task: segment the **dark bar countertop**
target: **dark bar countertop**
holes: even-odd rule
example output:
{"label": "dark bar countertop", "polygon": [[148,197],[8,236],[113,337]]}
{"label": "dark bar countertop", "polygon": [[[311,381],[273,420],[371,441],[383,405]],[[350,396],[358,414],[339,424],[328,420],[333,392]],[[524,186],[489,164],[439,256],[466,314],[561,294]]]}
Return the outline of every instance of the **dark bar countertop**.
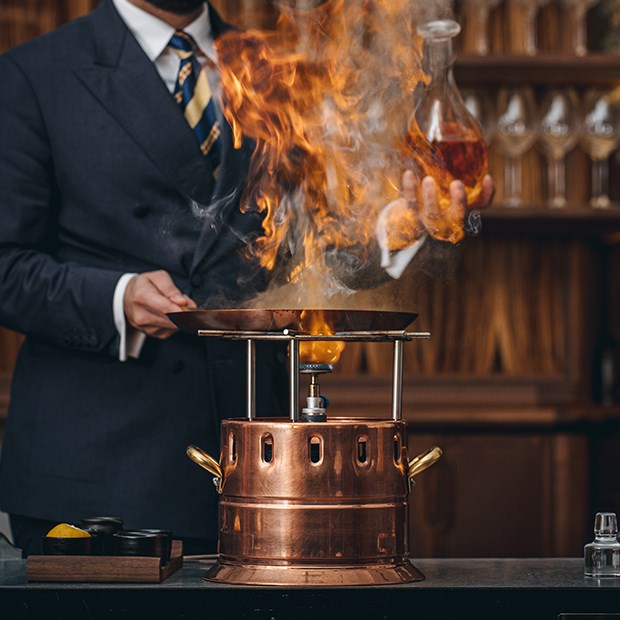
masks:
{"label": "dark bar countertop", "polygon": [[606,618],[608,614],[620,614],[620,578],[593,579],[584,577],[582,558],[530,559],[418,559],[413,564],[426,575],[425,581],[409,584],[362,587],[298,587],[294,588],[235,586],[211,583],[202,579],[212,561],[188,558],[181,569],[161,584],[29,583],[26,578],[25,562],[21,560],[0,560],[0,617],[9,620],[20,618],[66,619],[85,618],[95,620],[106,618],[228,619],[247,618],[273,620],[307,618],[326,620],[413,618],[436,619],[464,618],[487,619],[556,619],[566,613],[566,620]]}

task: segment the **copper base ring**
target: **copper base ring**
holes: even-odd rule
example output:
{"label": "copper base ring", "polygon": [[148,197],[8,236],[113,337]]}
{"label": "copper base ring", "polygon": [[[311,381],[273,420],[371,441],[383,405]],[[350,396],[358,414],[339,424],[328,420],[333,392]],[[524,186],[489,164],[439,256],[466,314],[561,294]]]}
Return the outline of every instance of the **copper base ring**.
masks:
{"label": "copper base ring", "polygon": [[328,586],[339,587],[385,585],[407,583],[424,580],[425,576],[408,561],[399,564],[364,566],[324,566],[318,565],[308,566],[290,565],[238,564],[228,563],[220,559],[204,576],[204,580],[239,585],[264,586],[293,586],[306,587],[310,586],[323,587]]}

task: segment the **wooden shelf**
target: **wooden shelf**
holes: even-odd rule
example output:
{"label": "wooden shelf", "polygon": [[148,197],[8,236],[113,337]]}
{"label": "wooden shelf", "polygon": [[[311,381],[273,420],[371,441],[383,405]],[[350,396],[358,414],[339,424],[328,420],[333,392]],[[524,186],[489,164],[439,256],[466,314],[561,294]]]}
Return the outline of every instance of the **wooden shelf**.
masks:
{"label": "wooden shelf", "polygon": [[[457,375],[429,376],[405,377],[403,383],[403,417],[411,427],[417,430],[444,432],[491,430],[495,432],[529,431],[536,430],[540,431],[578,429],[610,422],[620,424],[620,405],[604,405],[577,397],[579,386],[562,376],[528,377]],[[335,417],[370,418],[389,418],[391,401],[391,378],[375,376],[350,376],[334,375],[325,378],[322,387],[324,392],[329,395],[332,405],[328,414]]]}
{"label": "wooden shelf", "polygon": [[570,84],[576,86],[599,86],[610,87],[620,85],[620,55],[594,54],[582,57],[556,54],[540,54],[535,56],[509,55],[478,56],[474,55],[458,55],[454,68],[455,78],[460,86],[526,85],[557,86]]}
{"label": "wooden shelf", "polygon": [[571,205],[564,209],[554,209],[541,206],[506,207],[501,205],[482,211],[483,227],[483,233],[498,233],[503,234],[510,233],[537,236],[587,238],[597,238],[610,242],[620,242],[620,204],[614,204],[608,209],[595,209],[584,206]]}
{"label": "wooden shelf", "polygon": [[[515,377],[503,375],[483,376],[463,374],[407,376],[403,378],[403,409],[414,411],[427,410],[439,408],[463,411],[488,408],[495,409],[508,408],[512,410],[542,409],[547,408],[565,409],[579,400],[578,394],[580,386],[574,381],[560,375]],[[391,377],[372,375],[336,375],[324,378],[322,384],[323,391],[329,396],[332,403],[331,415],[348,417],[389,415],[391,400]]]}

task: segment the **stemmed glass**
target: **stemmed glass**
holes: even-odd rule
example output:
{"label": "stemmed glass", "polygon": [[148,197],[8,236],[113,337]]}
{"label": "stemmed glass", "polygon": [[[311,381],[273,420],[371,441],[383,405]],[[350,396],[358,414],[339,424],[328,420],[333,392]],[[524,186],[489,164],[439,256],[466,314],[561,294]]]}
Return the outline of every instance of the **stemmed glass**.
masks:
{"label": "stemmed glass", "polygon": [[566,48],[579,56],[587,55],[586,19],[586,15],[589,9],[596,4],[600,0],[559,0],[560,4],[563,8],[567,19],[567,23],[562,31],[569,37]]}
{"label": "stemmed glass", "polygon": [[514,53],[532,55],[536,55],[538,46],[537,37],[537,17],[539,12],[542,7],[550,2],[550,0],[509,0],[509,16],[511,51]]}
{"label": "stemmed glass", "polygon": [[497,115],[497,127],[494,139],[499,151],[506,157],[504,199],[505,206],[516,207],[522,205],[521,192],[521,157],[533,144],[537,137],[536,108],[534,93],[530,87],[523,88],[503,88],[498,92]]}
{"label": "stemmed glass", "polygon": [[563,208],[566,204],[566,191],[565,156],[575,145],[578,139],[579,111],[579,102],[576,92],[571,88],[550,90],[542,101],[539,111],[540,115],[539,133],[540,147],[547,159],[548,167],[547,181],[548,185],[548,195],[547,206],[554,208]]}
{"label": "stemmed glass", "polygon": [[464,32],[463,47],[465,52],[481,55],[485,55],[489,53],[489,17],[490,11],[498,5],[501,0],[462,0],[462,7],[464,22]]}
{"label": "stemmed glass", "polygon": [[477,120],[481,127],[486,144],[488,145],[492,142],[496,127],[492,102],[489,100],[488,93],[480,90],[466,89],[461,89],[461,95],[465,105],[470,114]]}
{"label": "stemmed glass", "polygon": [[619,143],[618,111],[609,98],[609,94],[593,88],[585,94],[583,102],[584,108],[584,114],[582,126],[582,145],[592,162],[592,183],[590,206],[597,208],[607,208],[611,205],[608,193],[608,157]]}

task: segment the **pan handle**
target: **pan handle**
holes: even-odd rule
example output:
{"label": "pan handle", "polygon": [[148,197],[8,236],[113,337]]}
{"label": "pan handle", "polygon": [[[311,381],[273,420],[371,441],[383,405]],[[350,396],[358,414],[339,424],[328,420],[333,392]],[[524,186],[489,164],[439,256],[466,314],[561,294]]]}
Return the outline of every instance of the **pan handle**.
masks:
{"label": "pan handle", "polygon": [[217,461],[202,449],[193,445],[189,445],[186,449],[186,453],[189,458],[214,476],[213,482],[219,495],[222,493],[223,479],[223,475],[221,467],[218,461]]}
{"label": "pan handle", "polygon": [[434,446],[413,458],[408,465],[408,479],[410,492],[414,483],[413,478],[417,475],[430,467],[440,459],[442,455],[442,451],[439,447]]}

